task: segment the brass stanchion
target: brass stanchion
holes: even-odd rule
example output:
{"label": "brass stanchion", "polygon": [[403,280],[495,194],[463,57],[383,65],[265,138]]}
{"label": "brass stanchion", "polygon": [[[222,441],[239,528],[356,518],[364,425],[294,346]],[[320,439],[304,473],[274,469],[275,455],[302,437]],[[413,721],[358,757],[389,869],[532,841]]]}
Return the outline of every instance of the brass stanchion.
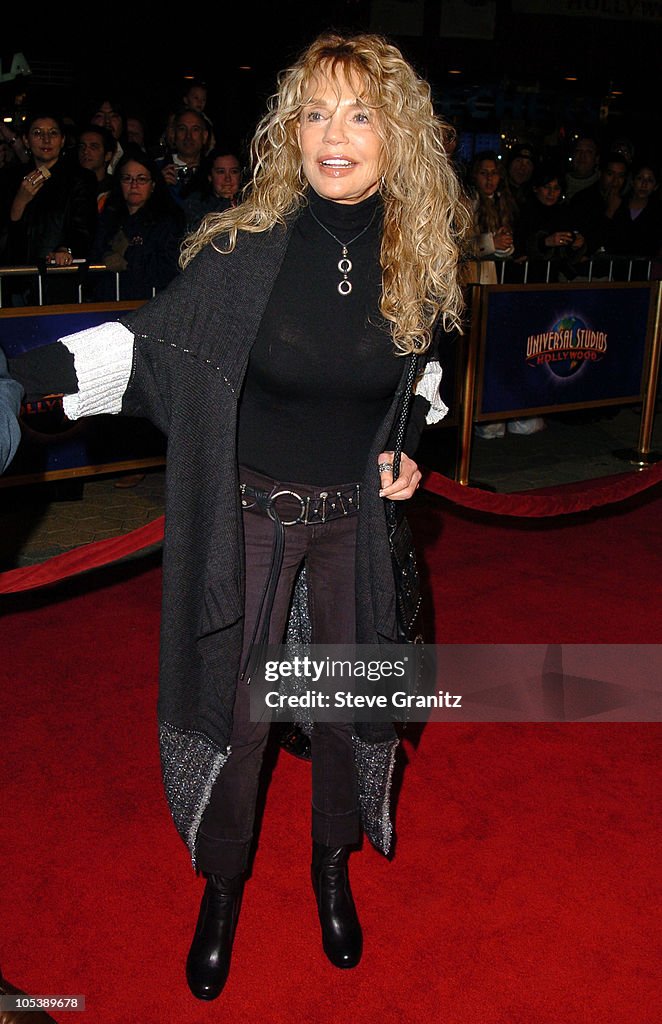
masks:
{"label": "brass stanchion", "polygon": [[482,288],[474,284],[471,288],[471,328],[468,339],[465,372],[462,396],[460,427],[458,442],[458,455],[456,475],[456,482],[464,486],[468,486],[471,455],[473,418],[475,399],[475,384],[477,368],[477,360],[482,318]]}
{"label": "brass stanchion", "polygon": [[662,453],[651,451],[651,441],[654,422],[656,398],[662,346],[662,282],[658,281],[653,283],[655,308],[651,342],[645,383],[638,445],[636,449],[627,449],[614,452],[615,456],[629,462],[640,469],[656,463],[662,459]]}

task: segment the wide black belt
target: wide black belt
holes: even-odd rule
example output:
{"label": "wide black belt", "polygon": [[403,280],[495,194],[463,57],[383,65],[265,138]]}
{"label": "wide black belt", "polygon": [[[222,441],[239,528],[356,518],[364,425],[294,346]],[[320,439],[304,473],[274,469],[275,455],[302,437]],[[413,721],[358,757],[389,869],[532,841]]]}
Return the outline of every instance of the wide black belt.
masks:
{"label": "wide black belt", "polygon": [[268,644],[270,621],[282,564],[285,542],[285,529],[295,525],[315,526],[358,513],[360,505],[360,485],[356,483],[339,489],[321,490],[299,486],[298,490],[282,487],[276,483],[269,491],[243,482],[239,485],[243,510],[266,514],[274,522],[274,542],[270,567],[262,594],[250,646],[241,671],[240,679],[249,682],[259,653]]}
{"label": "wide black belt", "polygon": [[295,525],[317,525],[358,512],[360,503],[360,487],[358,483],[339,490],[311,490],[300,488],[305,494],[288,488],[267,491],[242,482],[240,488],[242,507],[247,510],[257,509],[266,514],[276,523],[280,523],[284,527]]}

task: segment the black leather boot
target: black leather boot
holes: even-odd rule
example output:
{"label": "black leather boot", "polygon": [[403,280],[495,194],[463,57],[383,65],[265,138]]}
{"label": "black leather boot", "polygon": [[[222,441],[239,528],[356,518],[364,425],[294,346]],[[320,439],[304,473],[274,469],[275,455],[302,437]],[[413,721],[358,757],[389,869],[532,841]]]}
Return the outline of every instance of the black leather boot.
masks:
{"label": "black leather boot", "polygon": [[202,1000],[213,1000],[219,996],[226,982],[229,973],[233,941],[243,892],[244,876],[241,874],[228,879],[218,875],[207,875],[207,881],[201,903],[198,921],[186,964],[186,974],[189,987],[195,997]]}
{"label": "black leather boot", "polygon": [[362,933],[350,887],[347,867],[349,852],[348,847],[328,847],[313,841],[313,853],[311,869],[313,889],[316,897],[322,934],[323,949],[332,964],[340,968],[353,968],[360,962],[362,951]]}

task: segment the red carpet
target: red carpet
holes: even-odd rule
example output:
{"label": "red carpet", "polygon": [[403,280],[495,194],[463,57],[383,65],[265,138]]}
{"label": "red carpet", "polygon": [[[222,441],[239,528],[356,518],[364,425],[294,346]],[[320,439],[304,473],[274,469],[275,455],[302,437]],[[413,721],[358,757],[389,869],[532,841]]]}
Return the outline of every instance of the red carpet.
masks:
{"label": "red carpet", "polygon": [[[169,819],[160,787],[155,716],[159,570],[149,557],[140,573],[135,563],[86,576],[50,591],[4,599],[1,681],[4,762],[0,963],[8,979],[32,994],[85,994],[88,1008],[81,1018],[55,1011],[55,1020],[104,1024],[179,1022],[366,1022],[376,1024],[438,1020],[450,1024],[655,1024],[659,1021],[660,935],[659,725],[434,725],[403,745],[409,760],[398,791],[398,851],[390,864],[367,847],[352,859],[354,886],[365,929],[365,960],[354,972],[337,972],[322,959],[308,879],[308,766],[281,755],[267,799],[260,845],[239,924],[231,981],[218,1003],[199,1004],[189,996],[182,973],[201,888]],[[563,519],[562,524],[497,520],[478,513],[457,513],[439,499],[424,499],[413,516],[429,569],[440,640],[452,642],[587,642],[660,643],[660,502],[644,495],[616,509]]]}

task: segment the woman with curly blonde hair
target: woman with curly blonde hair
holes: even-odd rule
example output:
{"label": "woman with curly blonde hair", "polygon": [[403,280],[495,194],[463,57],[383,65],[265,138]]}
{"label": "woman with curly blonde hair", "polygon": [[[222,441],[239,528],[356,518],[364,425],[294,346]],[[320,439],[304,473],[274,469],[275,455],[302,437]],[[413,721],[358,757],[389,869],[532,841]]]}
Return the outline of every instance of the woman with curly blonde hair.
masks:
{"label": "woman with curly blonde hair", "polygon": [[[240,206],[207,217],[183,245],[182,272],[163,293],[124,320],[82,332],[62,341],[71,362],[66,413],[118,412],[149,417],[168,437],[159,718],[164,785],[175,823],[207,881],[187,964],[187,983],[197,999],[217,998],[228,977],[233,939],[253,841],[257,790],[270,723],[251,720],[249,693],[255,651],[293,636],[322,644],[373,644],[387,654],[402,638],[386,517],[418,488],[421,474],[413,458],[422,427],[444,416],[433,334],[459,326],[463,303],[457,280],[458,247],[466,216],[427,87],[395,47],[375,35],[320,37],[279,80],[278,90],[254,137],[254,173]],[[312,768],[312,881],[325,955],[338,968],[354,968],[362,955],[362,933],[348,878],[348,855],[364,833],[383,854],[393,848],[389,795],[397,738],[391,722],[317,722],[310,729]],[[419,362],[414,398],[397,473],[405,404]]]}
{"label": "woman with curly blonde hair", "polygon": [[337,83],[339,74],[356,86],[360,104],[374,120],[374,130],[382,143],[378,188],[384,212],[380,256],[383,278],[380,310],[390,325],[397,352],[425,351],[430,342],[432,326],[440,314],[445,328],[459,325],[463,302],[457,279],[458,245],[469,224],[469,216],[460,201],[462,193],[442,142],[446,126],[434,115],[428,84],[418,78],[398,49],[375,35],[361,35],[347,40],[332,34],[316,40],[295,65],[280,76],[278,92],[270,99],[269,110],[257,128],[252,145],[253,175],[243,204],[234,210],[210,217],[184,242],[181,265],[185,266],[205,245],[227,233],[231,249],[236,243],[237,233],[270,230],[307,206],[311,185],[302,169],[300,142],[300,117],[322,77],[329,75]]}

